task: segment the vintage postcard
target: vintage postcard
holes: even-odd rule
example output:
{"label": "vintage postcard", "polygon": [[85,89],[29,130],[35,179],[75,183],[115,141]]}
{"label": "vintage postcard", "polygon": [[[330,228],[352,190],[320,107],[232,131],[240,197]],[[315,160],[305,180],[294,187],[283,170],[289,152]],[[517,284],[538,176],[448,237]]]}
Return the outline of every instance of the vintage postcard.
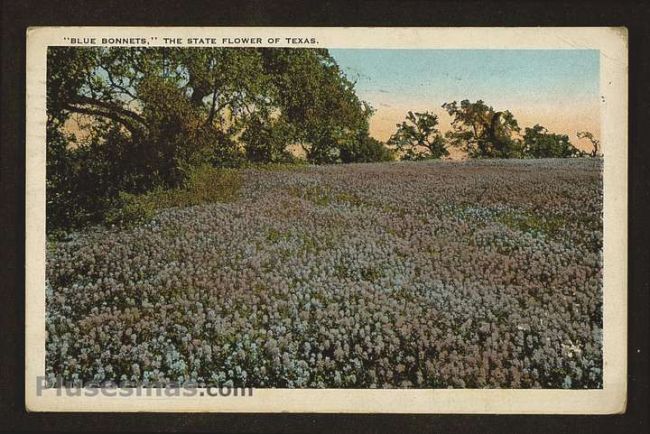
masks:
{"label": "vintage postcard", "polygon": [[627,31],[623,28],[252,28],[40,27],[27,30],[26,257],[26,406],[29,411],[442,413],[524,413],[607,414],[626,410],[627,296]]}

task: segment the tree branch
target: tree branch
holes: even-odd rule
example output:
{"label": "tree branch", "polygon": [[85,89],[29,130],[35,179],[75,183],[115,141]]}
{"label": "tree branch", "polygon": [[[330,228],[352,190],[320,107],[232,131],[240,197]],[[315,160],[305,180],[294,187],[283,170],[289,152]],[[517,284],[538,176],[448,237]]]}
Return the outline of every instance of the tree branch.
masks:
{"label": "tree branch", "polygon": [[100,67],[105,70],[107,74],[107,76],[111,85],[121,91],[125,94],[129,96],[134,100],[138,99],[137,98],[134,94],[125,87],[122,85],[117,83],[114,78],[112,72],[111,74],[110,69],[104,66]]}
{"label": "tree branch", "polygon": [[147,126],[147,122],[142,116],[135,112],[124,108],[114,103],[100,100],[80,95],[73,98],[69,106],[74,107],[73,105],[87,105],[92,106],[112,112],[113,112],[119,116],[129,118],[139,123],[146,128]]}
{"label": "tree branch", "polygon": [[78,106],[71,104],[65,104],[64,108],[72,112],[86,115],[104,117],[120,124],[126,128],[131,133],[132,137],[136,137],[142,134],[142,129],[148,130],[145,124],[141,124],[139,129],[131,120],[121,117],[119,113],[107,110],[103,110],[98,108],[93,108]]}

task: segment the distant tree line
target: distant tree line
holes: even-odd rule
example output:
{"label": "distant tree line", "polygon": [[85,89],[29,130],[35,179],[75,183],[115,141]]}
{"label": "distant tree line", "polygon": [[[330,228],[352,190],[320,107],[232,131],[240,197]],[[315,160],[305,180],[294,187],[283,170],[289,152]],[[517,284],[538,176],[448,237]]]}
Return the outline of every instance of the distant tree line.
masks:
{"label": "distant tree line", "polygon": [[577,132],[578,138],[590,140],[594,150],[588,153],[580,150],[570,142],[568,135],[552,133],[538,123],[531,128],[525,128],[523,136],[517,121],[510,111],[496,111],[481,100],[472,103],[468,100],[464,100],[459,103],[455,101],[441,105],[452,118],[452,130],[443,135],[438,128],[439,120],[437,115],[429,112],[408,112],[405,121],[397,125],[397,130],[390,138],[387,143],[395,148],[404,160],[436,159],[449,155],[449,148],[457,148],[465,152],[469,158],[563,158],[589,156],[595,157],[600,155],[600,143],[589,131]]}

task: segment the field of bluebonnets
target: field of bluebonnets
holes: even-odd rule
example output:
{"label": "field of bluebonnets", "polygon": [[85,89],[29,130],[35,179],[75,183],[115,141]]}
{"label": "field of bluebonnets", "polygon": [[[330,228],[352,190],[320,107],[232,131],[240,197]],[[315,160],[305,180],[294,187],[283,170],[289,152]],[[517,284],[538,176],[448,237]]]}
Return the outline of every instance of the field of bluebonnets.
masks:
{"label": "field of bluebonnets", "polygon": [[600,159],[563,159],[357,164],[273,170],[248,169],[240,172],[241,184],[236,196],[227,202],[161,210],[149,223],[127,229],[97,227],[79,232],[49,246],[47,261],[47,374],[68,380],[135,381],[162,384],[192,380],[202,383],[260,387],[333,388],[415,387],[420,388],[602,388],[602,191]]}

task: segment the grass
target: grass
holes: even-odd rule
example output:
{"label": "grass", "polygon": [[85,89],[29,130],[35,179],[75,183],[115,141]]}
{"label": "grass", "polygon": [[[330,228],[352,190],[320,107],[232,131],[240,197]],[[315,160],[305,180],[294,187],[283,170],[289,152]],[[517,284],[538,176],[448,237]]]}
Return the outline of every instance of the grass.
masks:
{"label": "grass", "polygon": [[241,168],[248,169],[252,169],[262,171],[272,172],[281,171],[305,171],[310,167],[306,161],[299,160],[295,162],[285,163],[248,163]]}
{"label": "grass", "polygon": [[121,206],[109,213],[106,219],[107,223],[123,226],[130,226],[148,221],[152,218],[157,210],[175,207],[187,207],[207,203],[221,202],[226,203],[235,201],[239,196],[239,191],[243,183],[243,178],[240,171],[236,169],[230,169],[216,168],[206,165],[193,170],[181,187],[170,189],[158,188],[145,194],[137,195],[122,192],[119,197]]}
{"label": "grass", "polygon": [[497,215],[496,220],[512,229],[527,232],[534,232],[541,233],[548,236],[555,236],[558,232],[565,225],[566,221],[562,218],[557,216],[528,213],[519,214],[509,212]]}
{"label": "grass", "polygon": [[266,239],[271,242],[275,242],[289,238],[289,234],[284,232],[281,232],[273,228],[271,228],[268,232]]}

